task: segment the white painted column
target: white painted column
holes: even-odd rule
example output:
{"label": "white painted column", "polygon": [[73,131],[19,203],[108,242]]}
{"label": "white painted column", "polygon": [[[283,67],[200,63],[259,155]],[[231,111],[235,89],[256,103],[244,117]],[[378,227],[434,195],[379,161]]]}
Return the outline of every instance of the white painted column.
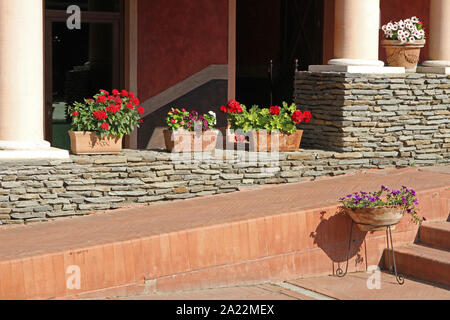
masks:
{"label": "white painted column", "polygon": [[36,149],[50,147],[49,143],[44,141],[44,57],[43,0],[0,0],[0,141],[0,150]]}
{"label": "white painted column", "polygon": [[328,62],[330,65],[353,66],[373,66],[380,67],[385,66],[383,62],[378,60],[379,54],[380,5],[380,0],[335,0],[335,33],[334,58]]}
{"label": "white painted column", "polygon": [[430,15],[430,27],[428,32],[429,44],[429,56],[430,60],[423,62],[423,66],[432,67],[450,67],[450,0],[431,0]]}

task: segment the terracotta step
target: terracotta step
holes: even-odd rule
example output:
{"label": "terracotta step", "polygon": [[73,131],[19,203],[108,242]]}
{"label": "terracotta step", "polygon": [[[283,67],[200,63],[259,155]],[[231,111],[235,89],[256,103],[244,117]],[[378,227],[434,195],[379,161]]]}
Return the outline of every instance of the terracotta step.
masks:
{"label": "terracotta step", "polygon": [[[421,244],[413,244],[395,248],[395,256],[397,264],[397,268],[399,273],[423,280],[448,286],[450,286],[450,251],[445,249],[441,249]],[[387,260],[387,251],[386,249],[384,260],[386,266]]]}
{"label": "terracotta step", "polygon": [[435,222],[431,223],[428,223],[420,227],[420,242],[424,244],[430,245],[436,247],[450,250],[450,222]]}

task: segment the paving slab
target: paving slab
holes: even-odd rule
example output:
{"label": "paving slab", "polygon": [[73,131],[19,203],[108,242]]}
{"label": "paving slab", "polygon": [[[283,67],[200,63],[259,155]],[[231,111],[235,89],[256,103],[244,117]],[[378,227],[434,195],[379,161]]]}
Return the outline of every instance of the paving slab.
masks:
{"label": "paving slab", "polygon": [[[362,273],[349,274],[343,278],[339,278],[335,276],[330,276],[306,279],[301,279],[287,282],[293,285],[341,300],[450,300],[450,287],[440,286],[410,278],[406,278],[403,286],[398,285],[393,275],[386,273],[380,273],[380,289],[369,289],[367,283],[369,279],[374,274]],[[375,282],[371,282],[372,288]]]}
{"label": "paving slab", "polygon": [[276,300],[312,300],[310,297],[291,291],[285,289],[274,284],[261,284],[263,285],[247,286],[239,286],[227,288],[222,288],[203,290],[164,294],[155,294],[144,296],[134,296],[116,299],[113,300],[173,300],[177,301],[182,300],[203,300],[216,301],[239,300],[247,301]]}

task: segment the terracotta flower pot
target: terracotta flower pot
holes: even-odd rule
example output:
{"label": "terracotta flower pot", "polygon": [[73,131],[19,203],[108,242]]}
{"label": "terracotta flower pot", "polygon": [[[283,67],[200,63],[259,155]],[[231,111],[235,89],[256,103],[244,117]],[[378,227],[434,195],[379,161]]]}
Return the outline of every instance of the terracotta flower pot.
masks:
{"label": "terracotta flower pot", "polygon": [[385,207],[365,208],[358,209],[354,209],[344,208],[345,211],[352,219],[358,226],[361,231],[373,231],[382,230],[389,226],[394,226],[398,224],[403,217],[406,212],[406,208],[402,206],[389,206]]}
{"label": "terracotta flower pot", "polygon": [[77,155],[88,154],[117,154],[121,152],[122,148],[122,138],[119,138],[111,136],[106,137],[102,139],[94,132],[79,132],[69,131],[69,133],[71,144],[71,149],[72,153]]}
{"label": "terracotta flower pot", "polygon": [[303,134],[303,130],[298,130],[292,134],[288,133],[274,132],[270,132],[262,130],[257,130],[250,133],[250,150],[256,152],[277,152],[275,151],[285,152],[298,151],[300,147],[301,141]]}
{"label": "terracotta flower pot", "polygon": [[426,40],[419,40],[414,43],[408,43],[410,42],[403,43],[398,40],[383,40],[382,45],[386,51],[387,61],[390,67],[405,67],[405,70],[415,72],[419,61],[421,48],[425,46]]}
{"label": "terracotta flower pot", "polygon": [[188,152],[213,152],[216,148],[218,131],[214,130],[204,132],[200,135],[195,132],[186,131],[182,130],[176,131],[164,130],[164,136],[166,148],[169,152],[177,153]]}

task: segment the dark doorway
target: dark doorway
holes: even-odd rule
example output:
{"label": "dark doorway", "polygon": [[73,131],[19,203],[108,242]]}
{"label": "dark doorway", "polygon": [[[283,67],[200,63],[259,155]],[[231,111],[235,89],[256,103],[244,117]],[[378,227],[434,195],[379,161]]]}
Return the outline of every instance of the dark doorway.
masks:
{"label": "dark doorway", "polygon": [[[307,70],[309,65],[322,63],[323,26],[324,12],[324,0],[283,0],[279,1],[267,0],[238,0],[237,5],[237,82],[236,95],[238,100],[248,106],[255,104],[268,107],[272,100],[274,104],[279,104],[283,101],[291,102],[293,98],[293,91],[295,60],[298,59],[298,70]],[[271,59],[273,63],[273,81],[270,81],[269,72]]]}
{"label": "dark doorway", "polygon": [[[70,128],[70,118],[67,113],[67,106],[77,101],[82,103],[85,98],[90,98],[101,89],[109,90],[120,87],[123,74],[121,47],[121,6],[122,0],[81,0],[77,1],[47,0],[46,5],[46,99],[45,103],[46,139],[52,142],[52,146],[63,149],[70,149],[70,141],[67,133]],[[81,29],[68,29],[67,20],[71,14],[66,13],[67,8],[72,5],[78,5],[81,10]]]}

